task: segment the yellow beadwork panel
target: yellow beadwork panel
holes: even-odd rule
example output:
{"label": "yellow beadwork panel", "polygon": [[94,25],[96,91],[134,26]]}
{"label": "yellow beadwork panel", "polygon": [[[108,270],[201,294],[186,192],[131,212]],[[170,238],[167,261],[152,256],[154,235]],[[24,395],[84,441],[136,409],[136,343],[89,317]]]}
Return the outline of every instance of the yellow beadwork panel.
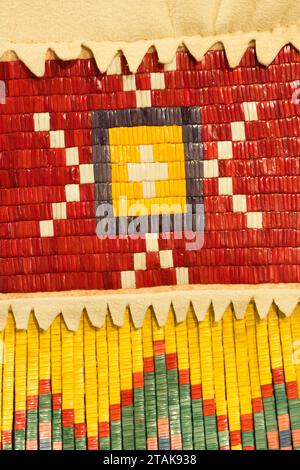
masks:
{"label": "yellow beadwork panel", "polygon": [[181,126],[173,126],[139,126],[127,128],[119,127],[109,129],[113,210],[115,216],[132,216],[186,213],[186,182],[184,149]]}

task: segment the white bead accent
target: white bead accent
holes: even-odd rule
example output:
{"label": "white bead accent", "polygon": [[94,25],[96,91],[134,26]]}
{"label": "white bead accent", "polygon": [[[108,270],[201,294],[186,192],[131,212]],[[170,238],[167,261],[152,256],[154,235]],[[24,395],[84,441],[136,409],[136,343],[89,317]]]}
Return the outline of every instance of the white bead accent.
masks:
{"label": "white bead accent", "polygon": [[65,186],[66,200],[68,202],[80,201],[80,192],[79,185],[77,184],[69,184]]}
{"label": "white bead accent", "polygon": [[173,255],[172,250],[163,250],[165,251],[160,251],[159,254],[161,267],[164,269],[171,268],[173,267]]}
{"label": "white bead accent", "polygon": [[139,107],[151,107],[151,91],[149,90],[137,90],[136,93],[136,106]]}
{"label": "white bead accent", "polygon": [[50,131],[50,147],[53,148],[64,148],[65,146],[64,130],[58,130],[56,131]]}
{"label": "white bead accent", "polygon": [[79,163],[79,155],[78,148],[76,147],[72,147],[70,148],[66,148],[66,165],[69,166],[74,165],[78,165]]}
{"label": "white bead accent", "polygon": [[134,253],[134,269],[137,270],[146,270],[146,253],[142,252],[143,253]]}
{"label": "white bead accent", "polygon": [[204,178],[208,178],[217,177],[219,176],[219,167],[218,160],[214,159],[212,160],[204,160],[203,162],[203,166]]}
{"label": "white bead accent", "polygon": [[122,288],[135,288],[136,286],[135,271],[122,271],[121,274],[121,284]]}
{"label": "white bead accent", "polygon": [[81,164],[80,166],[79,164],[80,174],[80,182],[81,184],[94,183],[94,171],[93,164]]}
{"label": "white bead accent", "polygon": [[[233,177],[218,177],[218,191],[219,191],[219,195],[232,195],[233,212],[246,213],[247,225],[248,228],[262,228],[262,213],[256,212],[247,213],[247,198],[246,195],[237,194],[233,195]],[[218,148],[218,159],[232,159],[233,156],[233,146],[232,141],[246,141],[246,135],[245,135],[245,122],[244,121],[237,121],[230,124],[231,126],[232,141],[221,141],[217,143],[217,148]],[[257,102],[244,102],[242,105],[245,117],[245,121],[258,120],[258,115],[257,115]],[[208,161],[204,161],[204,177],[213,177],[215,170],[212,164],[207,163]]]}
{"label": "white bead accent", "polygon": [[43,237],[53,237],[54,235],[54,229],[53,220],[42,220],[44,221],[40,221],[39,226],[40,224],[40,236]]}
{"label": "white bead accent", "polygon": [[62,202],[58,203],[52,203],[52,205],[53,219],[57,220],[62,219],[66,219],[66,202]]}
{"label": "white bead accent", "polygon": [[220,177],[218,180],[218,184],[219,194],[222,195],[231,195],[233,194],[232,179],[231,177]]}
{"label": "white bead accent", "polygon": [[156,252],[159,250],[158,241],[158,234],[154,233],[150,233],[145,235],[146,246],[146,250],[149,252]]}
{"label": "white bead accent", "polygon": [[151,89],[165,89],[165,82],[164,73],[151,73],[150,75]]}
{"label": "white bead accent", "polygon": [[189,282],[189,277],[188,268],[186,267],[176,267],[176,280],[178,285],[182,285],[190,283]]}
{"label": "white bead accent", "polygon": [[126,91],[134,91],[136,90],[136,86],[135,75],[123,75],[123,90]]}
{"label": "white bead accent", "polygon": [[233,155],[232,148],[232,142],[230,141],[220,141],[217,143],[218,151],[218,158],[221,159],[231,159]]}
{"label": "white bead accent", "polygon": [[247,211],[247,207],[246,196],[244,195],[234,195],[232,196],[233,202],[233,211],[236,212],[245,212]]}
{"label": "white bead accent", "polygon": [[245,121],[249,121],[258,120],[257,107],[257,103],[255,102],[244,102],[242,104],[245,117]]}
{"label": "white bead accent", "polygon": [[47,112],[43,113],[34,113],[33,117],[34,119],[34,130],[37,131],[49,131],[50,129],[50,114]]}
{"label": "white bead accent", "polygon": [[262,213],[260,212],[249,212],[246,214],[247,220],[247,227],[250,228],[255,228],[259,229],[263,228],[262,219]]}
{"label": "white bead accent", "polygon": [[143,198],[147,199],[156,197],[156,186],[155,181],[146,181],[142,182],[142,188]]}
{"label": "white bead accent", "polygon": [[133,181],[138,182],[147,181],[168,180],[168,163],[164,162],[154,162],[150,163],[127,163],[128,175],[128,181]]}
{"label": "white bead accent", "polygon": [[154,160],[153,153],[153,145],[149,144],[144,144],[146,145],[141,145],[139,146],[140,156],[140,161],[144,163],[151,162],[155,161]]}
{"label": "white bead accent", "polygon": [[244,141],[246,140],[245,133],[245,125],[243,121],[239,121],[241,122],[235,122],[231,123],[231,127],[232,139],[234,141]]}

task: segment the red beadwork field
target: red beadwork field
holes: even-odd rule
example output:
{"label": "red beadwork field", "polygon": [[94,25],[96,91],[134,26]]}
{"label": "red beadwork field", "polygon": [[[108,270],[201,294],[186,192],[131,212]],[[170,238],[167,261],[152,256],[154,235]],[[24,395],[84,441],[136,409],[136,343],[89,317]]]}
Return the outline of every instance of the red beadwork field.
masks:
{"label": "red beadwork field", "polygon": [[[25,292],[79,289],[110,289],[194,283],[259,283],[300,282],[300,120],[299,115],[300,105],[296,99],[294,82],[300,78],[300,56],[292,47],[285,47],[267,69],[256,62],[254,50],[250,47],[236,69],[229,68],[223,51],[209,51],[201,62],[195,62],[188,53],[178,51],[175,63],[168,66],[160,65],[154,52],[146,55],[135,76],[130,73],[123,57],[105,75],[98,72],[94,60],[48,61],[44,78],[35,78],[20,61],[0,63],[0,80],[4,81],[6,89],[6,103],[0,106],[0,292]],[[137,108],[195,108],[200,111],[201,138],[196,142],[201,148],[198,180],[203,192],[205,223],[203,248],[187,251],[185,239],[176,239],[173,234],[166,240],[160,232],[153,240],[133,239],[124,236],[103,240],[96,236],[95,185],[92,112],[101,111]],[[112,184],[110,180],[97,184]]]}

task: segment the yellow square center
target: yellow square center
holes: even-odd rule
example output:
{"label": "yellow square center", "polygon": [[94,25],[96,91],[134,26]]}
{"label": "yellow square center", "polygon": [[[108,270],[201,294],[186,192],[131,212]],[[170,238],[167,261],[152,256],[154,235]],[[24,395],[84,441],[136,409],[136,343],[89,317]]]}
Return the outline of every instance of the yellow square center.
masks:
{"label": "yellow square center", "polygon": [[109,129],[110,156],[111,164],[112,199],[115,216],[131,216],[186,213],[186,184],[184,147],[182,139],[182,126],[173,126],[152,126],[118,127]]}

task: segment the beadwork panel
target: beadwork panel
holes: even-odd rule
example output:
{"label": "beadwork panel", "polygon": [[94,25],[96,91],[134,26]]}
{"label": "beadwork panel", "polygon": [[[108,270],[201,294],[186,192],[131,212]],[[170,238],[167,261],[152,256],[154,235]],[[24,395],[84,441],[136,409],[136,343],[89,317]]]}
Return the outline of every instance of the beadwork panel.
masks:
{"label": "beadwork panel", "polygon": [[300,368],[299,364],[300,312],[298,307],[290,318],[280,315],[273,306],[265,320],[259,320],[255,313],[254,304],[249,304],[244,320],[237,320],[229,308],[220,322],[215,323],[209,313],[199,324],[191,311],[183,322],[177,324],[171,310],[164,327],[159,327],[149,309],[141,329],[134,328],[127,310],[122,328],[116,327],[108,316],[104,327],[95,329],[83,314],[77,332],[70,332],[59,315],[47,331],[40,330],[32,314],[29,321],[28,330],[16,330],[12,315],[8,316],[6,329],[0,332],[0,353],[5,352],[5,362],[0,361],[0,400],[3,405],[0,423],[0,449],[32,450],[87,449],[93,450],[144,449],[154,450],[183,449],[233,450],[300,449]]}
{"label": "beadwork panel", "polygon": [[[249,48],[237,69],[229,68],[223,51],[209,51],[201,62],[195,62],[187,52],[178,52],[173,62],[167,65],[159,64],[155,53],[147,53],[136,74],[130,73],[123,57],[117,57],[105,74],[100,74],[93,60],[47,61],[44,78],[36,78],[18,61],[0,63],[0,79],[5,86],[6,98],[0,107],[0,292],[25,292],[79,289],[113,289],[185,284],[300,282],[299,251],[300,164],[299,159],[299,107],[295,82],[300,76],[300,56],[290,47],[285,47],[267,69],[256,62],[254,50]],[[200,243],[194,245],[188,242],[195,231],[201,235]],[[109,227],[105,237],[103,221],[105,217]],[[163,225],[167,215],[169,226]],[[181,231],[176,225],[182,221]]]}

